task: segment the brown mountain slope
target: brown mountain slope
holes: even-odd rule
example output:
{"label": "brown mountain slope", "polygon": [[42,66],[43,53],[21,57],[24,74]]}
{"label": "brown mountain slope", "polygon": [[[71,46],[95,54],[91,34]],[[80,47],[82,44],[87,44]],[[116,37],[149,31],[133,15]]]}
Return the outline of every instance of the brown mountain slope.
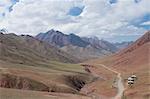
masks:
{"label": "brown mountain slope", "polygon": [[114,62],[110,64],[111,66],[116,67],[116,69],[122,70],[123,71],[125,70],[130,71],[126,69],[130,68],[131,70],[137,68],[135,69],[139,69],[137,67],[141,65],[148,65],[149,61],[149,57],[150,43],[150,31],[148,32],[146,32],[145,35],[144,35],[127,48],[124,49],[119,52],[115,55],[111,57],[113,59],[110,61]]}
{"label": "brown mountain slope", "polygon": [[26,35],[18,36],[14,34],[2,34],[1,32],[0,37],[0,59],[13,62],[18,62],[22,64],[26,63],[27,64],[33,64],[40,61],[46,62],[47,61],[54,61],[67,62],[74,63],[79,61],[79,60],[68,54],[51,45],[44,42],[38,40],[33,37]]}
{"label": "brown mountain slope", "polygon": [[112,53],[112,52],[105,50],[104,50],[100,49],[102,50],[94,48],[90,45],[85,47],[86,48],[82,47],[81,47],[69,45],[67,46],[62,47],[59,49],[61,49],[69,54],[73,55],[81,60],[85,60],[94,59],[99,57],[103,57],[109,55],[113,54]]}
{"label": "brown mountain slope", "polygon": [[[90,83],[94,78],[93,76],[85,72],[84,68],[78,64],[69,64],[72,63],[78,62],[78,59],[77,59],[62,51],[57,48],[38,40],[33,37],[26,35],[18,36],[14,34],[2,34],[1,32],[0,37],[0,97],[3,99],[22,99],[26,97],[28,98],[26,99],[45,99],[49,98],[54,97],[54,99],[59,98],[66,99],[67,96],[69,98],[68,99],[72,98],[77,99],[75,94],[79,94],[80,89],[87,83]],[[76,96],[80,99],[85,96],[78,95]],[[62,94],[64,93],[68,93],[68,95],[66,96],[62,96],[66,94]],[[32,90],[35,95],[36,96],[32,96]],[[40,92],[41,96],[37,97]],[[31,95],[29,95],[25,93],[29,93]],[[65,62],[67,63],[62,63]]]}
{"label": "brown mountain slope", "polygon": [[146,64],[148,65],[149,59],[148,61],[149,57],[149,49],[150,45],[149,47],[150,43],[149,45],[150,41],[150,31],[149,31],[144,34],[146,35],[144,35],[128,47],[111,56],[103,58],[104,59],[99,59],[88,61],[90,63],[94,63],[94,62],[98,63],[102,63],[108,65],[106,66],[116,67],[116,69],[120,67],[122,68],[120,69],[125,68],[127,67],[125,66],[130,66],[130,68],[135,66]]}
{"label": "brown mountain slope", "polygon": [[109,42],[104,40],[100,40],[99,38],[95,37],[90,38],[84,37],[83,38],[77,35],[73,34],[71,34],[67,35],[59,31],[53,30],[53,29],[45,33],[40,33],[34,38],[36,38],[40,40],[48,43],[52,45],[56,46],[65,52],[69,54],[74,56],[83,61],[84,60],[93,59],[105,56],[110,55],[118,50],[114,45]]}
{"label": "brown mountain slope", "polygon": [[[149,73],[150,67],[149,69],[150,63],[150,31],[148,31],[140,38],[127,48],[126,48],[122,50],[116,54],[109,57],[103,58],[105,59],[99,59],[90,61],[87,63],[96,64],[103,64],[111,68],[116,70],[122,74],[124,81],[124,82],[126,89],[124,93],[126,98],[129,99],[149,99],[150,95],[150,90]],[[137,74],[138,79],[135,84],[134,84],[132,88],[128,87],[127,84],[127,80],[126,82],[127,77],[129,77],[133,72],[136,76]]]}

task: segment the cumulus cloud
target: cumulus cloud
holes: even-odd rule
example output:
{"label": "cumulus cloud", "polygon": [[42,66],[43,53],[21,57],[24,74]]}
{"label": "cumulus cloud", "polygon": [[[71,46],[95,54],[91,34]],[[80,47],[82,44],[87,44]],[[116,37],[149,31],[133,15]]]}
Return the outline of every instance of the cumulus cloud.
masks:
{"label": "cumulus cloud", "polygon": [[150,21],[146,21],[148,22],[144,22],[140,25],[150,25]]}
{"label": "cumulus cloud", "polygon": [[20,0],[20,2],[13,7],[13,11],[6,16],[1,22],[0,26],[3,27],[7,28],[10,31],[18,33],[29,33],[33,34],[48,30],[48,29],[53,28],[58,28],[65,25],[65,24],[72,23],[76,22],[74,18],[71,16],[67,15],[67,13],[71,7],[75,6],[81,0],[75,1],[77,2],[73,1],[63,0],[36,0],[38,1],[32,0]]}
{"label": "cumulus cloud", "polygon": [[0,16],[1,16],[6,12],[7,12],[8,7],[12,5],[10,4],[12,4],[10,0],[3,0],[1,1],[0,2]]}
{"label": "cumulus cloud", "polygon": [[[0,24],[0,28],[7,28],[9,32],[14,32],[19,34],[24,33],[35,35],[40,32],[44,32],[50,29],[56,29],[61,31],[65,33],[75,33],[82,36],[97,36],[101,38],[107,38],[114,37],[120,35],[120,36],[125,35],[141,35],[146,29],[142,27],[136,27],[136,26],[132,24],[132,20],[138,19],[142,17],[143,15],[148,14],[150,13],[150,6],[147,4],[150,4],[150,0],[138,0],[138,2],[134,0],[118,0],[112,3],[111,4],[109,0],[20,0],[20,2],[15,5],[14,4],[13,10],[12,12],[7,14],[6,17],[1,20]],[[68,14],[71,8],[76,7],[82,8],[84,6],[83,12],[78,16],[73,16]]]}

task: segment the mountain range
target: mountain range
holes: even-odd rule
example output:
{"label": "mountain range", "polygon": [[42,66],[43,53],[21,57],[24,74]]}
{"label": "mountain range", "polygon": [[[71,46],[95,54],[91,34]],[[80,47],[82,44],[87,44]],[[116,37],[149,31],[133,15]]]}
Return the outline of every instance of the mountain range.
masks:
{"label": "mountain range", "polygon": [[[120,49],[125,47],[129,45],[130,43],[131,42],[115,43],[111,43],[102,39],[100,40],[99,38],[95,37],[81,37],[72,33],[68,35],[56,30],[52,29],[48,31],[45,33],[40,33],[34,37],[29,35],[16,35],[12,33],[8,33],[6,29],[1,29],[0,33],[2,41],[1,46],[5,43],[7,47],[14,46],[19,48],[13,49],[15,48],[9,48],[12,50],[7,52],[15,53],[14,52],[10,52],[16,50],[19,56],[19,52],[20,48],[22,48],[21,50],[25,51],[29,50],[33,52],[32,53],[40,54],[41,55],[37,55],[41,57],[46,56],[46,59],[49,58],[52,60],[56,61],[56,60],[64,62],[79,62],[79,60],[81,61],[91,59],[102,57],[113,54],[114,53]],[[8,45],[6,44],[11,44],[7,42],[11,42],[12,45]],[[36,45],[39,44],[39,47]],[[3,48],[5,48],[3,45],[2,49]],[[40,51],[43,50],[44,50],[44,52]],[[47,51],[50,50],[51,48],[51,51]],[[5,51],[9,50],[6,48],[7,50]],[[22,49],[25,48],[27,49]],[[36,51],[35,49],[36,47]]]}
{"label": "mountain range", "polygon": [[[96,37],[89,38],[85,37],[80,37],[74,34],[67,35],[59,31],[51,30],[45,33],[40,33],[35,37],[28,35],[17,35],[13,33],[9,33],[4,30],[0,32],[0,83],[1,97],[4,99],[10,97],[14,99],[19,99],[23,97],[27,98],[38,99],[60,98],[64,99],[68,98],[69,99],[81,99],[83,95],[86,96],[82,99],[92,99],[88,96],[94,94],[99,96],[103,98],[106,96],[110,98],[117,94],[117,88],[113,86],[117,81],[116,74],[113,70],[116,70],[120,75],[121,73],[122,82],[125,88],[122,98],[127,99],[142,99],[144,98],[149,99],[149,91],[148,87],[150,85],[148,81],[149,77],[149,58],[150,36],[150,31],[146,32],[143,36],[136,41],[130,44],[124,43],[119,43],[115,44],[104,40],[100,40]],[[133,74],[136,75],[138,79],[132,87],[127,86],[127,78]],[[85,61],[83,67],[79,64],[72,64],[74,63],[78,63],[82,60],[99,57],[103,56],[108,56],[103,58]],[[118,49],[124,46],[129,46],[118,51]],[[123,44],[123,46],[120,45]]]}
{"label": "mountain range", "polygon": [[[80,60],[73,56],[63,51],[57,47],[55,46],[39,40],[32,36],[28,35],[17,35],[13,33],[8,34],[4,32],[1,32],[0,35],[0,93],[1,91],[0,96],[2,99],[6,99],[10,98],[15,99],[49,99],[57,99],[55,98],[68,99],[80,99],[80,98],[79,92],[84,85],[93,81],[96,78],[91,75],[85,72],[84,68],[79,64],[74,64],[80,62]],[[82,96],[86,98],[82,98],[83,99],[89,99],[85,96]],[[54,94],[55,95],[50,95],[50,94]],[[67,95],[68,96],[63,96],[63,95]]]}
{"label": "mountain range", "polygon": [[133,41],[127,41],[129,42],[123,41],[125,42],[120,42],[112,43],[119,49],[123,49],[127,47],[133,43]]}
{"label": "mountain range", "polygon": [[55,61],[66,62],[73,63],[78,62],[80,61],[76,58],[64,52],[56,47],[42,41],[40,41],[37,39],[29,35],[22,35],[18,36],[18,35],[12,33],[8,34],[6,34],[0,33],[0,53],[1,51],[0,59],[9,61],[14,62],[18,62],[22,64],[33,64],[40,61],[46,62],[49,61]]}
{"label": "mountain range", "polygon": [[58,47],[59,48],[65,52],[67,52],[69,54],[73,55],[81,60],[89,59],[94,58],[100,57],[104,56],[109,55],[117,51],[119,49],[116,46],[109,42],[104,40],[100,40],[96,37],[90,38],[84,37],[80,37],[74,34],[70,34],[68,35],[63,33],[59,31],[56,31],[52,29],[53,30],[48,31],[45,33],[38,33],[40,34],[36,35],[36,38],[40,40],[48,43]]}

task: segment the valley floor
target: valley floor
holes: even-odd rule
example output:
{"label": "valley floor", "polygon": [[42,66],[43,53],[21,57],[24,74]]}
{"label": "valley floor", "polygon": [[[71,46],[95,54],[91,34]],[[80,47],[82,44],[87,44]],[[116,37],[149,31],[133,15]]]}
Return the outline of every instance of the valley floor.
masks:
{"label": "valley floor", "polygon": [[89,97],[78,95],[70,94],[60,93],[56,93],[44,92],[32,91],[26,90],[10,89],[4,88],[0,88],[0,98],[3,99],[92,99]]}
{"label": "valley floor", "polygon": [[[0,61],[0,74],[7,74],[20,75],[18,76],[29,78],[42,83],[45,85],[51,87],[49,88],[54,88],[53,92],[46,92],[34,91],[24,90],[14,89],[0,88],[0,96],[4,99],[123,99],[149,99],[148,86],[147,88],[148,82],[143,77],[148,78],[148,72],[142,72],[147,70],[142,70],[137,76],[142,80],[138,80],[136,84],[131,88],[130,88],[126,85],[126,81],[125,79],[130,75],[130,71],[126,72],[127,73],[118,70],[114,70],[114,68],[111,68],[99,63],[98,65],[95,61],[94,63],[90,62],[82,63],[87,65],[81,67],[81,64],[72,64],[68,65],[60,63],[55,62],[51,62],[51,64],[41,68],[41,66],[29,66],[21,64],[13,64],[8,62]],[[64,78],[64,77],[70,75],[83,75],[80,77],[86,78],[87,82],[88,80],[91,82],[89,82],[82,88],[80,92],[77,92],[75,86],[69,85],[71,83],[66,82]],[[141,85],[142,83],[145,84],[145,87]],[[94,78],[92,82],[91,81],[94,76]],[[65,68],[63,67],[68,66]],[[140,91],[143,90],[142,92]]]}
{"label": "valley floor", "polygon": [[[11,75],[9,79],[12,80],[13,78],[17,76],[17,79],[23,79],[18,77],[19,74],[19,77],[23,77],[37,81],[49,87],[50,88],[54,88],[53,91],[55,92],[50,92],[30,91],[25,89],[21,90],[17,89],[1,88],[0,89],[1,93],[0,96],[4,99],[31,99],[35,99],[33,98],[40,99],[78,99],[105,99],[111,99],[111,98],[116,96],[117,92],[117,88],[115,88],[115,85],[114,80],[117,79],[117,72],[110,69],[105,66],[101,65],[93,65],[88,67],[91,73],[87,73],[86,69],[87,68],[80,65],[82,64],[74,65],[73,64],[67,65],[65,64],[52,62],[51,65],[47,65],[46,67],[36,66],[29,66],[21,64],[13,64],[8,62],[0,61],[0,69],[1,79],[3,76],[3,74],[10,74],[5,76],[9,77],[9,75]],[[95,80],[86,84],[81,90],[80,93],[76,92],[75,87],[71,85],[69,85],[69,83],[65,81],[67,79],[64,79],[64,74],[65,76],[70,75],[75,75],[83,77],[86,81],[91,80],[93,76]],[[37,86],[40,88],[41,84]],[[64,66],[69,66],[65,68],[64,67]],[[34,83],[33,87],[36,84]],[[76,93],[77,94],[72,94],[72,93]],[[91,75],[91,77],[89,76],[87,75]],[[4,79],[8,79],[9,78],[6,78]]]}

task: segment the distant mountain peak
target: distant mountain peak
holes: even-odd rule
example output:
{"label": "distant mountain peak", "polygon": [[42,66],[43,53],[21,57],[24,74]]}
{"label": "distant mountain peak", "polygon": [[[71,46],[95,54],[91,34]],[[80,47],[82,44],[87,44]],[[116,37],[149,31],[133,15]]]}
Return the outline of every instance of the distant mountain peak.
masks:
{"label": "distant mountain peak", "polygon": [[63,33],[57,30],[52,29],[46,32],[48,34],[63,34]]}
{"label": "distant mountain peak", "polygon": [[49,30],[48,32],[44,33],[40,33],[35,37],[42,41],[45,41],[52,44],[56,46],[62,47],[67,45],[71,45],[69,44],[77,46],[84,47],[88,45],[88,43],[84,41],[78,36],[72,33],[73,34],[67,35],[62,33],[62,32],[55,30],[51,29],[53,30]]}
{"label": "distant mountain peak", "polygon": [[7,59],[8,57],[12,60],[9,61],[14,61],[23,63],[34,64],[34,62],[41,61],[39,62],[55,61],[64,62],[68,62],[72,63],[79,62],[79,60],[73,56],[68,54],[68,53],[62,51],[58,48],[47,43],[42,41],[40,41],[36,38],[29,35],[16,35],[12,33],[8,34],[0,34],[0,46],[2,53],[0,56],[0,59]]}
{"label": "distant mountain peak", "polygon": [[122,41],[124,42],[120,42],[112,43],[119,49],[123,49],[127,47],[133,43],[133,41]]}
{"label": "distant mountain peak", "polygon": [[94,37],[89,38],[85,37],[83,37],[83,38],[77,35],[72,33],[68,35],[56,30],[54,30],[52,29],[45,33],[40,33],[35,37],[40,40],[51,44],[60,48],[64,51],[79,58],[83,58],[90,59],[91,57],[94,58],[99,57],[113,53],[117,51],[117,48],[112,44],[107,41],[103,40],[99,40],[99,38],[94,36]]}
{"label": "distant mountain peak", "polygon": [[106,50],[112,52],[116,52],[118,50],[116,46],[115,46],[111,43],[105,40],[101,39],[101,41],[98,37],[94,36],[96,37],[85,38],[87,37],[81,38],[84,40],[90,43],[90,45],[98,49],[101,49]]}
{"label": "distant mountain peak", "polygon": [[3,28],[4,29],[0,29],[0,33],[8,33],[7,29]]}
{"label": "distant mountain peak", "polygon": [[96,36],[91,36],[90,38],[95,40],[99,40],[100,39]]}
{"label": "distant mountain peak", "polygon": [[76,34],[72,33],[71,33],[68,35],[77,36]]}

